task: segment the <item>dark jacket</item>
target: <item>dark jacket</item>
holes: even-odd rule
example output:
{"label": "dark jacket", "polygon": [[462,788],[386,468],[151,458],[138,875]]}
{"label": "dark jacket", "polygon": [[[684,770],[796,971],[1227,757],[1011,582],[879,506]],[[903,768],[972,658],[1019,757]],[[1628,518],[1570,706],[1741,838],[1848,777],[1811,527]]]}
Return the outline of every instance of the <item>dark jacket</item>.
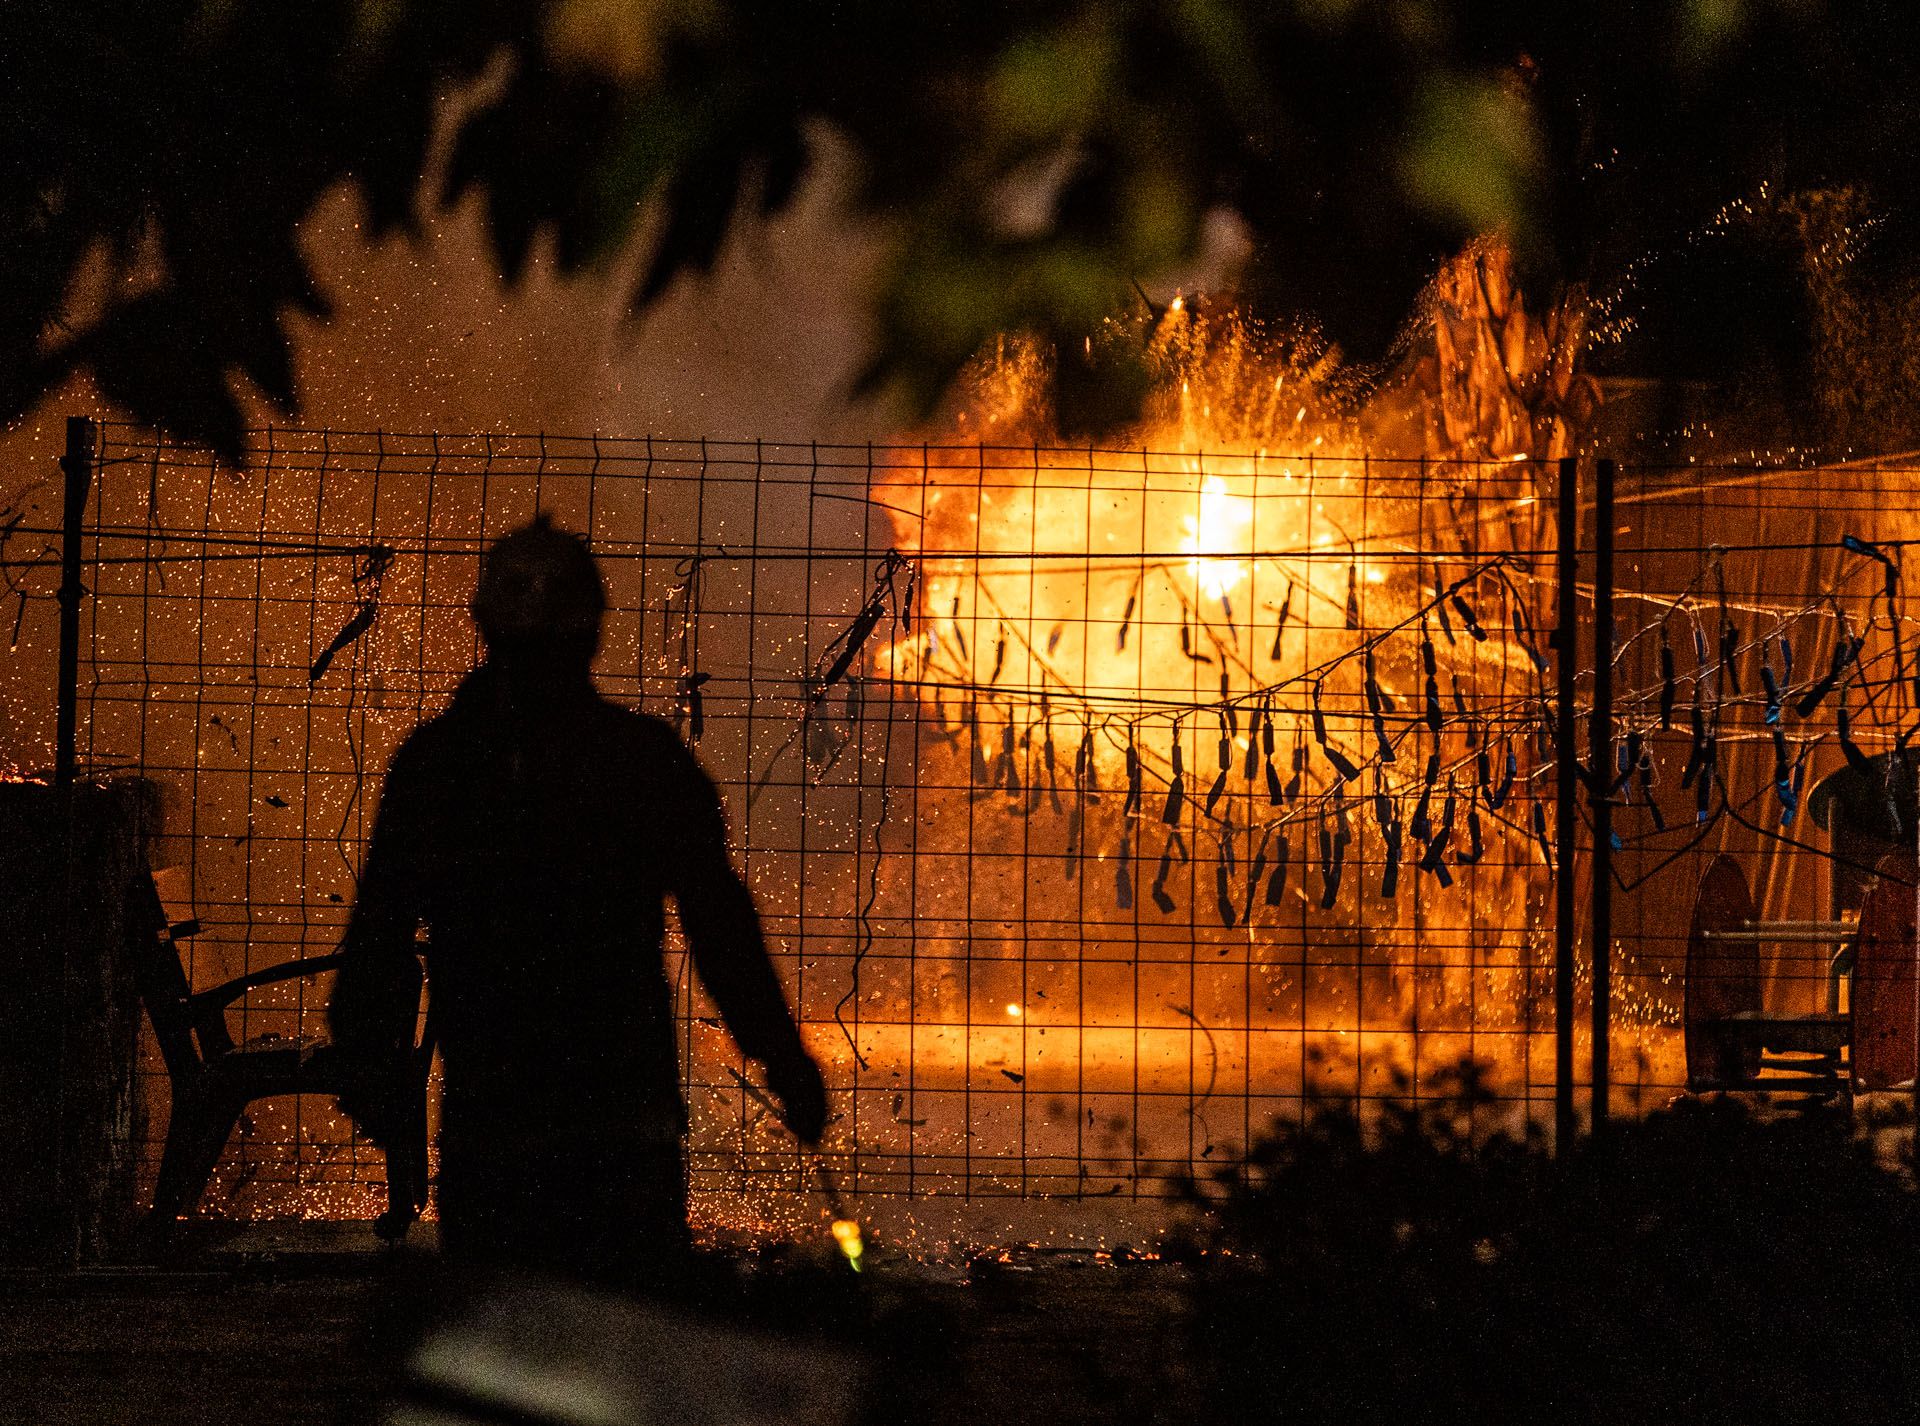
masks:
{"label": "dark jacket", "polygon": [[664,900],[675,899],[696,969],[741,1049],[761,1061],[790,1063],[805,1052],[763,943],[751,897],[730,863],[717,791],[672,729],[658,720],[608,703],[587,686],[544,698],[533,712],[511,709],[498,676],[485,666],[466,678],[446,712],[415,729],[392,759],[343,949],[348,955],[329,1011],[336,1041],[372,1046],[411,1034],[413,1004],[397,1005],[390,990],[416,951],[416,928],[425,925],[430,1001],[444,1062],[443,1128],[449,1134],[496,1143],[617,1133],[670,1141],[684,1129],[671,996],[661,954]]}

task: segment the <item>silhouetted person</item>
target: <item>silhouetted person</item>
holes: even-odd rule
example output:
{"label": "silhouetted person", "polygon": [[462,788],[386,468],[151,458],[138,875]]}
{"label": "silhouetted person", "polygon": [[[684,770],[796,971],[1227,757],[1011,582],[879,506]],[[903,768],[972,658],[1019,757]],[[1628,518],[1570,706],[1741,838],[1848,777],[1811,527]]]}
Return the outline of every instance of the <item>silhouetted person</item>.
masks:
{"label": "silhouetted person", "polygon": [[[416,728],[392,758],[344,947],[347,957],[329,1010],[335,1041],[378,1058],[411,1041],[417,1000],[416,931],[424,925],[432,1017],[444,1060],[439,1208],[443,1246],[450,1257],[635,1286],[668,1276],[687,1251],[683,1132],[672,1001],[661,955],[665,898],[674,898],[696,969],[741,1049],[760,1062],[795,1134],[815,1143],[826,1118],[821,1076],[801,1041],[763,943],[754,902],[729,861],[717,791],[669,725],[601,699],[589,676],[606,599],[598,571],[584,544],[541,519],[500,539],[486,554],[471,608],[487,644],[487,660],[463,681],[445,712]],[[347,1107],[379,1138],[377,1096]]]}

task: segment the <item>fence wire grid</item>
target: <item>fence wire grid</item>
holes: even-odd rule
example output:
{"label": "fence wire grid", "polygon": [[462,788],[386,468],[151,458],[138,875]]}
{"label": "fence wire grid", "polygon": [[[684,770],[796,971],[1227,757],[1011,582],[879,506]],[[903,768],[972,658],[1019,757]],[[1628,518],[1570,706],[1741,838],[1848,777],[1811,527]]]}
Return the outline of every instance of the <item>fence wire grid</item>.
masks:
{"label": "fence wire grid", "polygon": [[[1313,1104],[1451,1093],[1462,1060],[1484,1066],[1486,1128],[1525,1129],[1553,1098],[1553,462],[979,445],[842,445],[283,430],[253,432],[244,475],[142,430],[101,426],[87,524],[79,741],[85,771],[149,778],[165,804],[158,860],[186,869],[202,931],[188,943],[197,986],[337,944],[390,754],[483,656],[466,606],[486,543],[542,512],[588,539],[610,592],[597,678],[605,696],[672,720],[722,788],[738,863],[755,892],[781,975],[831,1087],[827,1161],[854,1195],[1150,1199],[1236,1156],[1268,1126]],[[1616,1105],[1647,1108],[1685,1090],[1688,915],[1709,857],[1733,855],[1765,916],[1827,916],[1833,850],[1803,805],[1825,775],[1905,743],[1920,708],[1920,658],[1898,573],[1920,468],[1879,462],[1829,470],[1649,469],[1620,472],[1612,775],[1598,780],[1614,807],[1613,1055]],[[812,1182],[670,938],[696,1207],[718,1221],[790,1223]],[[234,1215],[364,1216],[383,1168],[330,1104],[307,1098],[256,1105],[224,1157],[205,1207]],[[243,1037],[323,1034],[324,978],[256,991],[230,1017]],[[1830,966],[1785,942],[1764,951],[1764,1002],[1780,1014],[1817,1007]],[[165,1072],[146,1054],[142,1083],[164,1124]]]}

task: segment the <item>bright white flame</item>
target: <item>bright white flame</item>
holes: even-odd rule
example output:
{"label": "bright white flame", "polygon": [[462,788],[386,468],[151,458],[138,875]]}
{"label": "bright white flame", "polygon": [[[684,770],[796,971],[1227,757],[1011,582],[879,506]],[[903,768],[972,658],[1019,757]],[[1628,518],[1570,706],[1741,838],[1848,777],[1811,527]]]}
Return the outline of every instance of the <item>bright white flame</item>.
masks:
{"label": "bright white flame", "polygon": [[1022,1017],[1023,1012],[1022,1007],[1016,1003],[1009,1003],[1005,1006],[1007,1015],[1014,1018]]}
{"label": "bright white flame", "polygon": [[1214,599],[1222,598],[1244,579],[1248,568],[1245,561],[1199,557],[1202,552],[1217,552],[1242,545],[1252,522],[1251,500],[1231,494],[1220,477],[1209,476],[1203,481],[1196,514],[1184,515],[1182,522],[1186,532],[1180,548],[1189,555],[1188,568],[1201,592]]}

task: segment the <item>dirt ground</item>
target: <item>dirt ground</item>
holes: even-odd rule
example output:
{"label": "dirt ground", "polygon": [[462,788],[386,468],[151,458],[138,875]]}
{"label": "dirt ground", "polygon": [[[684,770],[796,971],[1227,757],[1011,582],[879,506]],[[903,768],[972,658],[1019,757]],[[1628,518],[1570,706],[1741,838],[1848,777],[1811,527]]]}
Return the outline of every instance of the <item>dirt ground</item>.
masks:
{"label": "dirt ground", "polygon": [[[335,1250],[322,1252],[214,1252],[174,1271],[98,1270],[67,1276],[0,1277],[0,1422],[8,1426],[93,1426],[97,1423],[244,1423],[249,1426],[368,1422],[380,1419],[388,1387],[371,1324],[396,1265],[377,1252]],[[1182,1270],[1157,1263],[1095,1261],[1089,1254],[1015,1254],[1009,1259],[966,1264],[882,1263],[857,1287],[874,1319],[916,1339],[905,1360],[870,1361],[869,1421],[1044,1423],[1053,1426],[1183,1419]]]}

